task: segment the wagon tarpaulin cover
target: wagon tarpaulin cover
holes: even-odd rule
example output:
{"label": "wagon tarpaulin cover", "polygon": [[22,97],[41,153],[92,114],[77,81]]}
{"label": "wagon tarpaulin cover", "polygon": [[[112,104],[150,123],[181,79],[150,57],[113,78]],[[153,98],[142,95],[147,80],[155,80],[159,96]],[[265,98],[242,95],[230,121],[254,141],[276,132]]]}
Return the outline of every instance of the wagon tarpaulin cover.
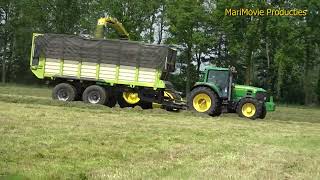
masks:
{"label": "wagon tarpaulin cover", "polygon": [[79,36],[56,34],[45,34],[42,36],[37,36],[35,40],[35,48],[34,57],[38,57],[43,56],[47,58],[70,60],[99,63],[112,64],[147,68],[160,69],[164,71],[170,72],[174,71],[176,56],[176,51],[167,46],[161,45],[155,45],[132,41],[118,40],[85,39]]}

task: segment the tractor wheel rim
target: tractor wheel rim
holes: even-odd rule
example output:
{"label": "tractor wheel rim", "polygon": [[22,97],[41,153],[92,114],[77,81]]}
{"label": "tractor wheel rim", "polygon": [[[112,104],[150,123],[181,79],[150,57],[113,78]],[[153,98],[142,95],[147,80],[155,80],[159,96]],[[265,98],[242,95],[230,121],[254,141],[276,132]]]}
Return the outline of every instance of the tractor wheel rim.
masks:
{"label": "tractor wheel rim", "polygon": [[134,92],[123,92],[123,97],[126,102],[130,104],[135,104],[139,102],[140,100],[138,93]]}
{"label": "tractor wheel rim", "polygon": [[60,89],[59,91],[58,89],[57,96],[58,100],[63,101],[67,101],[69,97],[69,95],[66,89]]}
{"label": "tractor wheel rim", "polygon": [[94,104],[100,103],[99,102],[101,99],[100,93],[96,91],[93,91],[88,94],[88,99],[89,103]]}
{"label": "tractor wheel rim", "polygon": [[256,108],[254,104],[250,103],[247,103],[243,105],[242,108],[242,113],[245,117],[249,117],[249,118],[254,116],[256,112]]}
{"label": "tractor wheel rim", "polygon": [[193,107],[194,107],[196,111],[201,112],[205,112],[209,110],[211,106],[212,102],[211,103],[211,99],[207,94],[201,93],[197,95],[193,98]]}

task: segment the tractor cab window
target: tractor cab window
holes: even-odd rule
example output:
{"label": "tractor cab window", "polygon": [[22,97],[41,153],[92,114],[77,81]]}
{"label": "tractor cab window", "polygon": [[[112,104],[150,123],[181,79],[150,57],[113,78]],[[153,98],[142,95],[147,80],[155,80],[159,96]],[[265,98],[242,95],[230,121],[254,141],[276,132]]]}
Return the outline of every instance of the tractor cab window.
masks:
{"label": "tractor cab window", "polygon": [[217,85],[220,89],[221,91],[224,96],[226,95],[227,97],[228,91],[229,73],[229,71],[210,70],[208,74],[208,83],[212,83]]}

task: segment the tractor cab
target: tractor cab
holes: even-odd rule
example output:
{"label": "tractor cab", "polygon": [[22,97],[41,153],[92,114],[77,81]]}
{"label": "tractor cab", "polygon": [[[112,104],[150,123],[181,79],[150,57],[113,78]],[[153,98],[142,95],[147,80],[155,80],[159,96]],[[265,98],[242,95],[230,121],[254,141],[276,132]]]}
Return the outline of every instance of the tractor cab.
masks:
{"label": "tractor cab", "polygon": [[228,99],[229,95],[231,95],[233,80],[233,76],[232,72],[229,68],[211,67],[207,67],[204,71],[201,76],[201,81],[196,83],[195,86],[203,84],[205,84],[215,90],[215,91],[219,96],[220,98],[224,99]]}
{"label": "tractor cab", "polygon": [[232,73],[228,70],[230,69],[222,68],[211,68],[206,70],[206,82],[210,84],[215,85],[220,92],[221,98],[228,98],[228,91],[230,91],[230,87],[228,86],[232,85]]}

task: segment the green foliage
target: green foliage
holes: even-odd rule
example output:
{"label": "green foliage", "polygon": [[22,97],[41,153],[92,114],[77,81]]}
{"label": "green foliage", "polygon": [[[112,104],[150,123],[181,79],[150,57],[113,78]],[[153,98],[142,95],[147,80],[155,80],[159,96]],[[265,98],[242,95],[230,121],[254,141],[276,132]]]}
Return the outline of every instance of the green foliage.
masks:
{"label": "green foliage", "polygon": [[206,31],[209,17],[205,10],[204,3],[203,1],[186,0],[175,0],[173,1],[167,1],[167,5],[168,9],[167,15],[169,27],[170,36],[168,40],[169,43],[178,44],[180,45],[182,50],[185,51],[186,57],[185,61],[186,67],[186,91],[187,95],[190,92],[192,76],[191,72],[193,56],[195,51],[199,54],[203,53],[206,49],[206,43],[210,39],[206,39]]}
{"label": "green foliage", "polygon": [[[186,89],[186,87],[187,77],[185,75],[187,70],[186,66],[182,66],[180,70],[179,69],[179,73],[170,75],[169,80],[171,82],[172,82],[176,90],[177,90],[183,93],[184,97],[186,94],[184,90]],[[195,84],[198,80],[199,82],[199,75],[197,71],[196,66],[195,66],[191,64],[190,71],[191,76],[190,81],[191,84]]]}
{"label": "green foliage", "polygon": [[[95,22],[98,16],[103,16],[108,15],[117,18],[121,22],[122,22],[129,33],[132,40],[148,40],[149,36],[153,36],[152,32],[148,37],[143,37],[143,33],[147,32],[152,24],[153,19],[155,14],[158,12],[161,2],[154,0],[146,1],[138,0],[134,1],[128,0],[101,0],[96,3],[92,3],[94,8],[92,10],[95,17],[90,18]],[[94,27],[96,26],[91,26]]]}
{"label": "green foliage", "polygon": [[[320,78],[318,78],[317,86],[316,91],[318,98],[319,103],[320,101]],[[319,77],[320,77],[320,70],[319,71]]]}
{"label": "green foliage", "polygon": [[[15,82],[32,83],[37,82],[28,69],[31,38],[33,32],[46,33],[87,34],[93,34],[98,18],[107,15],[114,17],[123,23],[133,40],[171,44],[177,46],[182,65],[180,77],[173,77],[173,81],[178,84],[179,90],[188,92],[204,65],[235,66],[238,72],[237,83],[263,87],[276,96],[278,101],[303,104],[312,104],[319,103],[318,97],[320,44],[320,18],[319,13],[320,1],[316,0],[288,1],[240,1],[236,0],[224,1],[198,0],[152,0],[148,1],[140,0],[101,0],[97,1],[79,0],[1,0],[0,5],[0,61],[0,67],[5,76],[6,82]],[[225,16],[225,8],[276,9],[280,8],[291,9],[307,9],[309,14],[305,17],[286,17],[264,16],[259,17],[239,16]],[[106,37],[115,38],[115,32],[109,30]],[[3,64],[5,64],[5,71],[3,71]]]}

